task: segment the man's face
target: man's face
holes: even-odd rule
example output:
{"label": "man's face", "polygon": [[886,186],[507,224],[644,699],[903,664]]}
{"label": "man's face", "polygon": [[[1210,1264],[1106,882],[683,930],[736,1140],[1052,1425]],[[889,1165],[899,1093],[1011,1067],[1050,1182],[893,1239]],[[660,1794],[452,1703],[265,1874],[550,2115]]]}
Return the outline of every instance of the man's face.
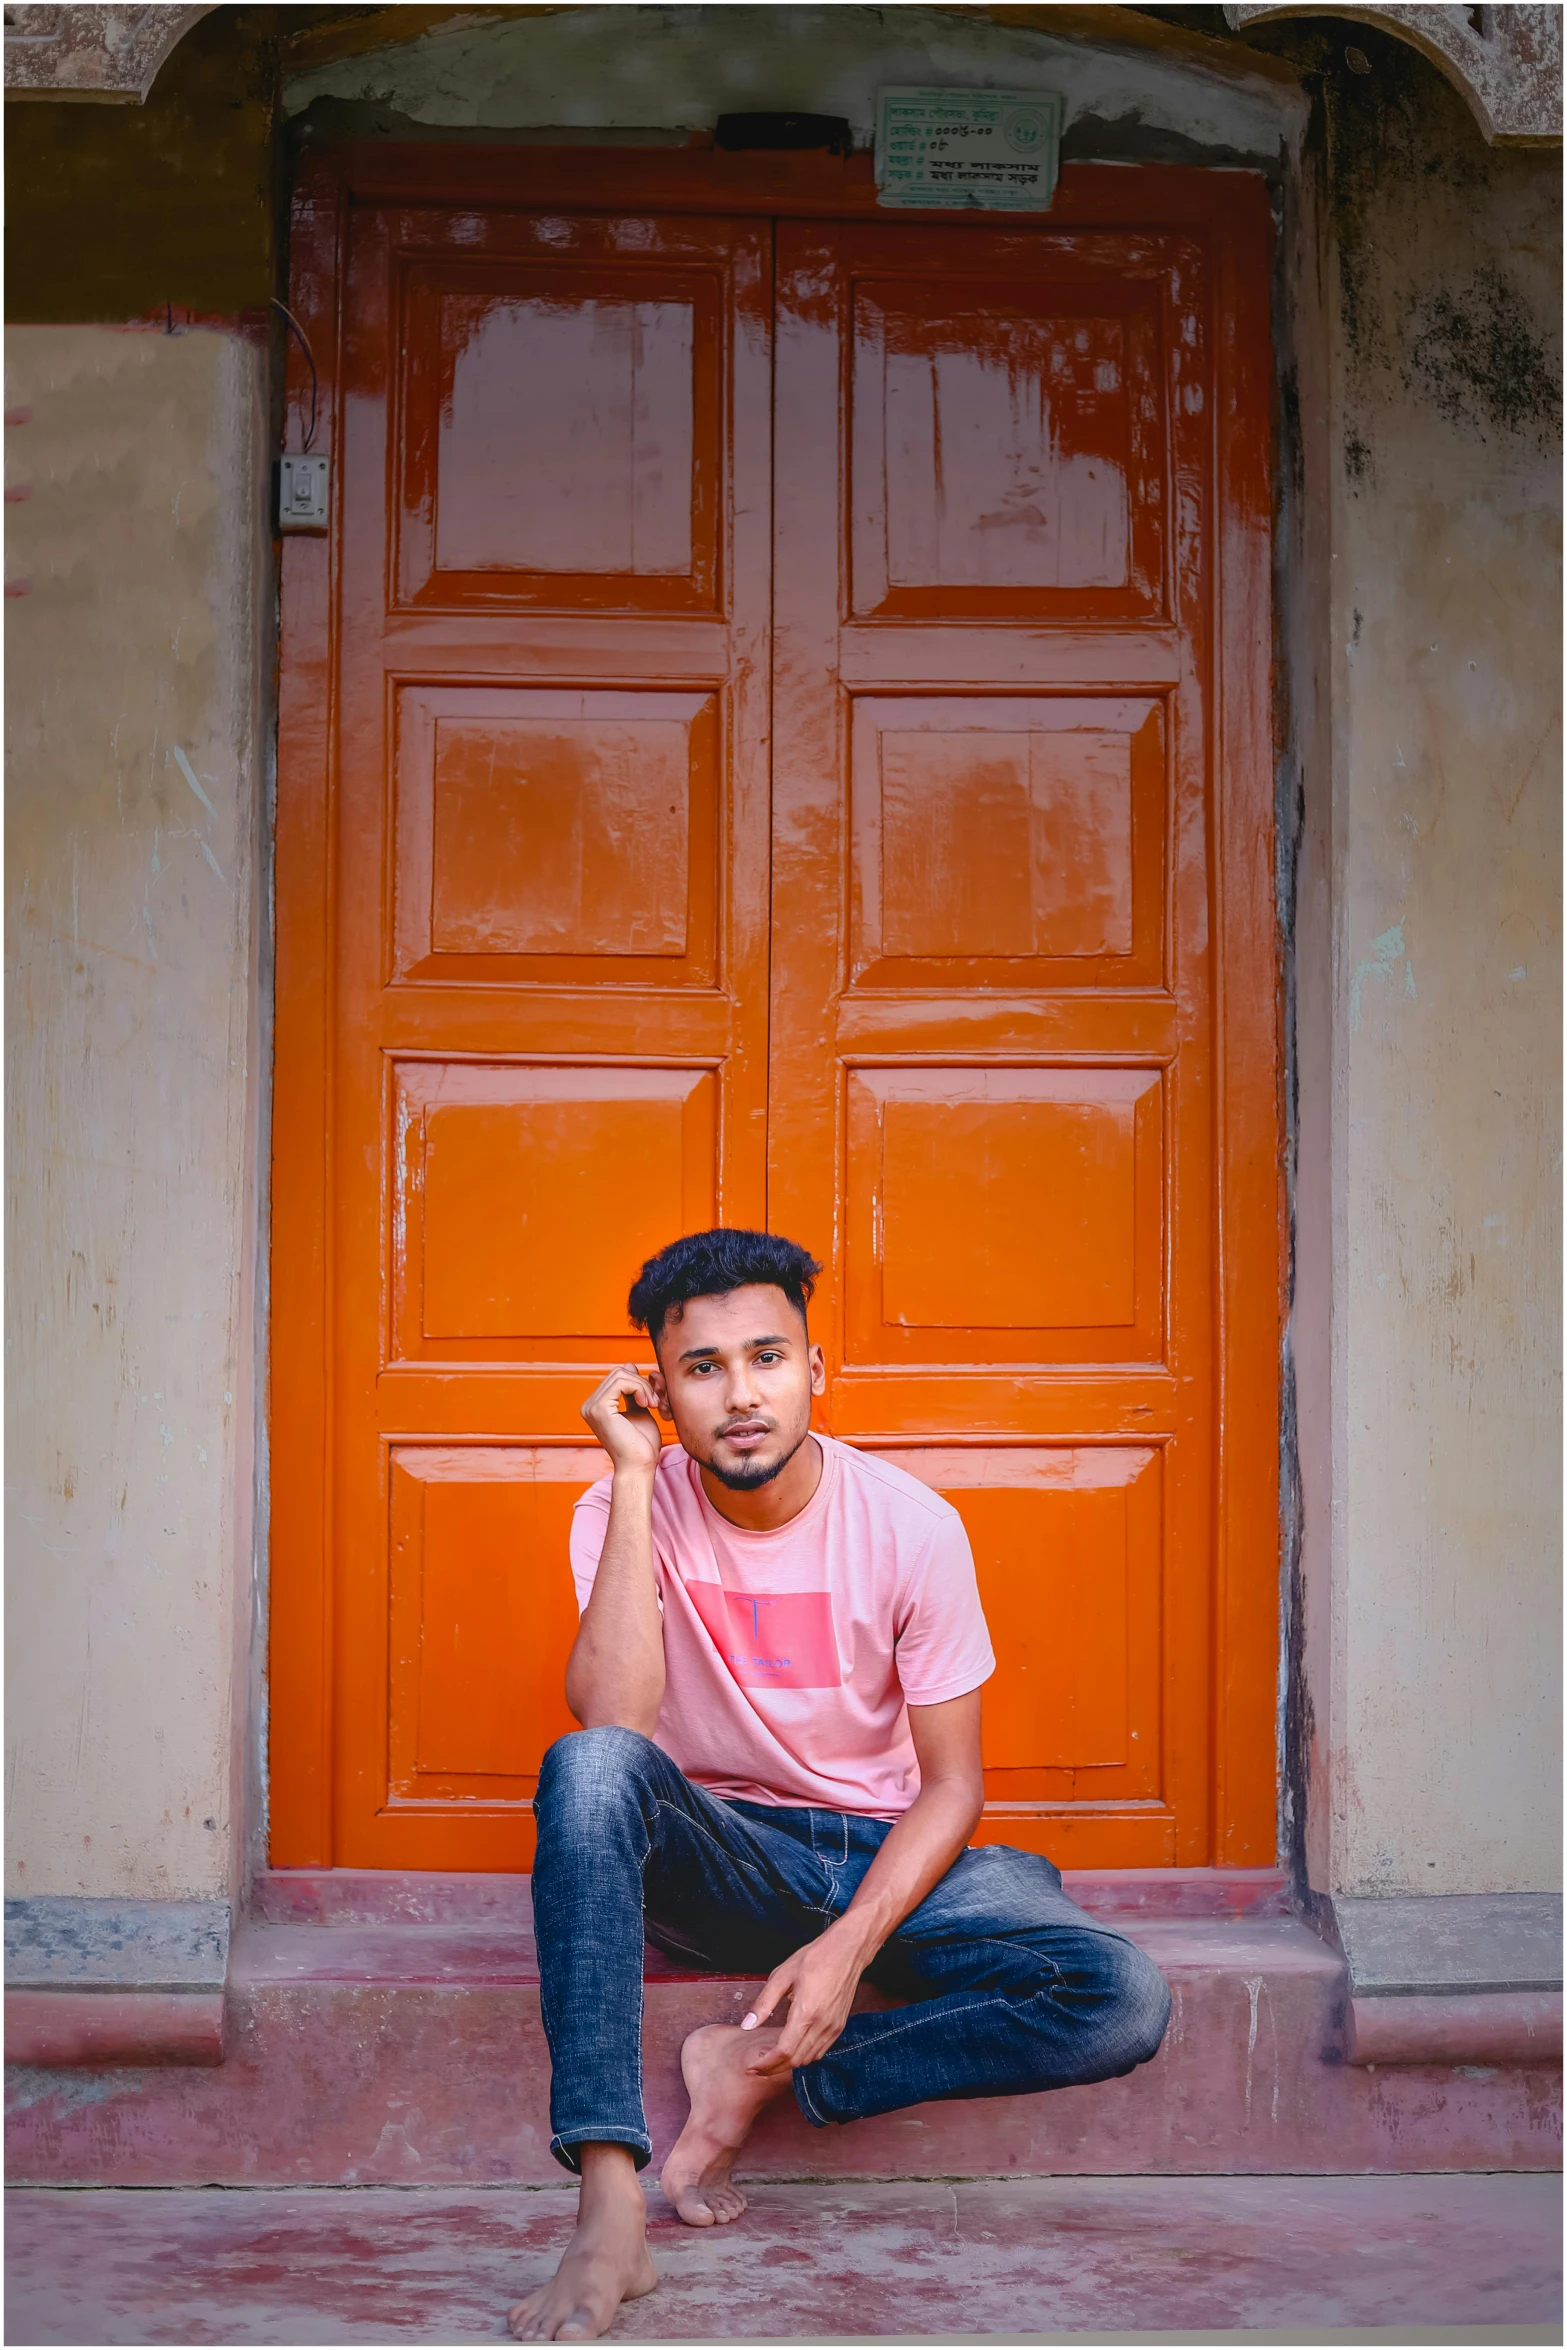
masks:
{"label": "man's face", "polygon": [[741,1492],[764,1485],[779,1474],[809,1434],[811,1398],[825,1389],[822,1349],[808,1341],[803,1318],[781,1290],[770,1285],[755,1285],[693,1300],[666,1318],[656,1346],[655,1392],[661,1392],[684,1450],[728,1488]]}

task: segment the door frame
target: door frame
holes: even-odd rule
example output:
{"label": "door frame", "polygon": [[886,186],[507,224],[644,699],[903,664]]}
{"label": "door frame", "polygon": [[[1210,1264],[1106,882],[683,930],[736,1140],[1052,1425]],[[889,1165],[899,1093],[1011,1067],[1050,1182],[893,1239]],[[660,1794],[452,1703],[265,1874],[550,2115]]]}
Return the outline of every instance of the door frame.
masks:
{"label": "door frame", "polygon": [[[354,203],[406,202],[889,220],[876,200],[870,158],[586,148],[452,148],[387,145],[333,148],[307,157],[294,188],[289,301],[312,347],[317,377],[316,449],[333,457],[330,531],[283,540],[276,841],[276,978],[268,1426],[272,1486],[269,1591],[269,1839],[272,1866],[333,1865],[334,1581],[331,1553],[333,1396],[331,1243],[336,837],[340,302],[348,214]],[[1215,1473],[1210,1861],[1220,1867],[1270,1866],[1277,1860],[1281,1357],[1287,1270],[1283,1096],[1283,959],[1274,888],[1272,210],[1258,174],[1191,167],[1066,165],[1043,228],[1183,228],[1205,242],[1213,291],[1213,732],[1210,857],[1213,939],[1217,1426]],[[290,419],[309,414],[311,375],[291,340],[286,391]],[[917,216],[930,224],[996,226],[991,212],[929,210]]]}

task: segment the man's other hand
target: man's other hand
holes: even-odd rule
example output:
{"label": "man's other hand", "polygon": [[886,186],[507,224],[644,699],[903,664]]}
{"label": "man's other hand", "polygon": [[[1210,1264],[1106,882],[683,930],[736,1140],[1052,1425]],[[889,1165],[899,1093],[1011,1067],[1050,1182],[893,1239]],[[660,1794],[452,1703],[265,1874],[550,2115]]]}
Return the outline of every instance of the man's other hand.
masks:
{"label": "man's other hand", "polygon": [[791,2008],[777,2043],[751,2060],[746,2070],[770,2078],[823,2056],[842,2034],[867,1957],[860,1935],[840,1920],[773,1970],[751,2012],[743,2019],[742,2030],[751,2030],[766,2022],[787,1997]]}
{"label": "man's other hand", "polygon": [[981,1816],[984,1794],[981,1754],[981,1695],[977,1689],[953,1699],[907,1709],[921,1778],[920,1793],[891,1828],[844,1914],[773,1972],[741,2030],[756,2029],[788,1998],[791,2011],[777,2041],[751,2059],[747,2070],[765,2078],[822,2057],[844,2030],[860,1976],[890,1936],[953,1864]]}
{"label": "man's other hand", "polygon": [[662,1449],[662,1438],[654,1416],[655,1398],[648,1378],[632,1364],[624,1363],[611,1370],[581,1407],[582,1416],[610,1457],[614,1468],[647,1471],[656,1468]]}

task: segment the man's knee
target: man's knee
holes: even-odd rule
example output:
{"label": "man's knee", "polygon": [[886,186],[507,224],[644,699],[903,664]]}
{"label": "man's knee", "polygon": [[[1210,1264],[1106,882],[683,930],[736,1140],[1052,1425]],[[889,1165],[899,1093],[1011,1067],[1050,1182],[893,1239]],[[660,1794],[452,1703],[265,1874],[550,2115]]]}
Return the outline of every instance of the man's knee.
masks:
{"label": "man's knee", "polygon": [[645,1736],[622,1726],[609,1725],[572,1732],[554,1741],[542,1759],[534,1810],[588,1823],[609,1817],[619,1801],[638,1801],[661,1751]]}
{"label": "man's knee", "polygon": [[1134,1943],[1106,1938],[1105,2001],[1100,2021],[1108,2055],[1115,2056],[1117,2072],[1129,2071],[1151,2059],[1159,2050],[1170,2020],[1171,1998],[1167,1982],[1149,1957]]}

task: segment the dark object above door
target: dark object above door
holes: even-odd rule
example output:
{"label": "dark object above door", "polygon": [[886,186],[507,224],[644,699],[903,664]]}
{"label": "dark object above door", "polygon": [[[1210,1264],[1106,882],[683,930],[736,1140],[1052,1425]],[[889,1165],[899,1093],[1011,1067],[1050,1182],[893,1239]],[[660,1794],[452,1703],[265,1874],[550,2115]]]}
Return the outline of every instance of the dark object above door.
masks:
{"label": "dark object above door", "polygon": [[822,114],[782,111],[721,114],[717,119],[715,134],[718,147],[730,151],[825,150],[846,157],[852,150],[852,131],[847,119]]}

